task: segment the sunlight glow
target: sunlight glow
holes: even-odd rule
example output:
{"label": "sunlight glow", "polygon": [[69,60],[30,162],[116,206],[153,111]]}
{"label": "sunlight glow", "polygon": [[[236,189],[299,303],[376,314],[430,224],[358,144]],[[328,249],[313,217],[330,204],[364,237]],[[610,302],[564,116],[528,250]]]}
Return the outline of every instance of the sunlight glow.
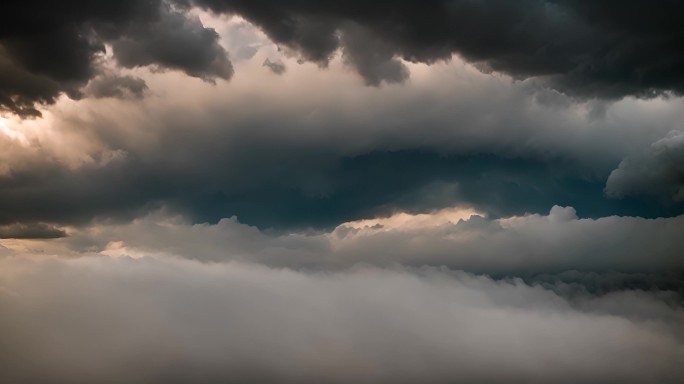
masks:
{"label": "sunlight glow", "polygon": [[344,223],[342,226],[359,229],[376,227],[381,230],[407,229],[410,230],[435,227],[446,225],[451,223],[454,224],[461,220],[467,220],[472,216],[484,216],[484,215],[470,208],[451,207],[424,214],[413,214],[402,212],[396,213],[389,217],[361,220]]}
{"label": "sunlight glow", "polygon": [[19,143],[22,145],[28,145],[29,142],[25,135],[19,130],[14,127],[13,121],[0,115],[0,132],[1,132],[10,139]]}

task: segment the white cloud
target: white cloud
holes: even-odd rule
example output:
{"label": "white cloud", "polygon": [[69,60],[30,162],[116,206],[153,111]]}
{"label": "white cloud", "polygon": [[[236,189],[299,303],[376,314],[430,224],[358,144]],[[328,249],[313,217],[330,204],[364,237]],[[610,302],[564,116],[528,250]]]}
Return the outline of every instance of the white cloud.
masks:
{"label": "white cloud", "polygon": [[148,383],[200,382],[209,383],[230,381],[249,382],[495,382],[503,379],[529,383],[572,382],[679,383],[684,372],[681,362],[684,357],[684,314],[680,308],[668,306],[655,294],[623,291],[606,298],[590,296],[567,299],[539,286],[531,287],[515,280],[497,282],[488,278],[431,269],[391,269],[361,268],[339,273],[307,273],[235,263],[202,263],[181,259],[88,257],[74,260],[28,257],[0,257],[0,355],[3,359],[2,382],[41,383],[143,382]]}

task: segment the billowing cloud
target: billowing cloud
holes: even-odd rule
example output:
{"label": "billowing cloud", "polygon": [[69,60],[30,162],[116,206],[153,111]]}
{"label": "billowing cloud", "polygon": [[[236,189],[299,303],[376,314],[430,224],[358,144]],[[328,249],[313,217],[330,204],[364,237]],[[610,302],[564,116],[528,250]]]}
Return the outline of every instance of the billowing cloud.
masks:
{"label": "billowing cloud", "polygon": [[[683,10],[675,1],[654,7],[647,1],[633,1],[617,10],[611,5],[589,5],[573,0],[528,0],[516,4],[495,0],[478,2],[444,0],[417,5],[412,2],[334,2],[269,1],[258,5],[238,0],[213,1],[155,0],[142,3],[134,1],[103,1],[83,6],[79,2],[69,1],[56,6],[48,1],[12,2],[6,5],[0,23],[0,107],[22,115],[39,115],[34,104],[52,103],[61,93],[73,98],[82,98],[81,87],[99,71],[97,62],[107,43],[113,47],[116,61],[124,67],[149,66],[162,69],[176,69],[208,81],[231,78],[233,68],[215,30],[203,26],[193,7],[242,16],[262,29],[272,41],[303,59],[325,67],[340,50],[346,63],[363,77],[368,85],[403,82],[411,75],[406,62],[432,64],[459,55],[486,72],[497,71],[518,78],[538,78],[541,83],[574,96],[612,99],[627,96],[650,97],[683,91],[683,60],[677,48],[683,35],[677,15]],[[236,48],[237,57],[252,57],[259,46],[251,44]]]}
{"label": "billowing cloud", "polygon": [[73,98],[82,98],[81,87],[100,72],[100,62],[105,50],[105,44],[113,44],[115,58],[124,66],[152,65],[162,69],[179,69],[190,75],[208,80],[219,78],[228,79],[232,74],[232,67],[223,48],[219,45],[217,32],[203,26],[196,16],[175,10],[164,0],[142,1],[109,1],[91,2],[85,5],[78,1],[68,1],[57,4],[50,1],[12,2],[4,5],[0,19],[0,108],[22,115],[40,115],[35,103],[52,104],[61,93]]}
{"label": "billowing cloud", "polygon": [[339,273],[308,273],[239,264],[209,264],[173,259],[113,259],[104,257],[69,260],[5,257],[0,260],[0,333],[1,379],[8,382],[37,383],[145,382],[149,383],[202,382],[267,382],[330,383],[365,382],[392,383],[419,382],[436,383],[460,381],[484,383],[512,380],[531,383],[572,382],[679,383],[684,373],[681,362],[684,358],[683,313],[680,305],[672,305],[668,291],[619,290],[606,295],[580,294],[572,296],[559,295],[548,286],[529,286],[518,280],[499,281],[458,272],[430,269],[381,270],[367,267]]}
{"label": "billowing cloud", "polygon": [[118,63],[125,67],[131,67],[153,65],[163,68],[178,69],[183,71],[190,76],[201,78],[208,81],[212,81],[217,78],[228,79],[233,75],[232,65],[228,59],[226,51],[218,44],[219,36],[217,32],[210,28],[205,28],[198,17],[171,9],[169,5],[162,3],[158,19],[142,23],[132,24],[117,32],[121,34],[111,42],[114,55]]}
{"label": "billowing cloud", "polygon": [[207,1],[195,0],[195,4],[220,12],[237,13],[261,27],[273,41],[299,53],[302,58],[325,65],[339,48],[368,84],[403,81],[408,75],[408,70],[398,59],[414,62],[431,63],[440,60],[448,60],[455,52],[484,69],[502,72],[517,78],[541,77],[553,88],[583,97],[618,98],[626,95],[651,96],[670,91],[681,94],[684,90],[684,60],[677,47],[684,33],[678,16],[684,10],[678,2],[666,2],[654,8],[651,2],[640,0],[618,7],[611,3],[593,4],[571,0],[529,0],[513,3],[503,0],[474,1],[444,0],[421,3],[410,1],[375,2],[303,1],[268,1],[257,4],[240,0]]}
{"label": "billowing cloud", "polygon": [[666,137],[655,142],[645,151],[632,157],[628,157],[619,164],[618,168],[611,172],[606,185],[606,192],[612,197],[623,197],[627,195],[653,195],[679,202],[684,201],[684,131],[672,131]]}
{"label": "billowing cloud", "polygon": [[83,224],[94,218],[130,219],[165,204],[201,223],[237,215],[241,222],[265,228],[332,228],[343,222],[391,214],[396,211],[425,212],[453,205],[467,205],[497,217],[546,212],[553,204],[574,206],[582,217],[598,217],[612,214],[650,217],[679,215],[684,207],[663,205],[648,196],[629,196],[624,199],[607,199],[603,191],[609,173],[625,158],[679,127],[684,111],[681,99],[627,100],[599,107],[605,116],[597,119],[593,102],[577,104],[563,94],[483,74],[456,58],[451,63],[428,66],[407,64],[416,73],[409,86],[364,87],[338,56],[325,71],[284,56],[280,59],[288,66],[287,76],[264,76],[263,60],[277,55],[272,46],[264,46],[253,58],[236,63],[240,75],[227,84],[214,87],[177,73],[154,73],[138,68],[125,73],[146,80],[151,96],[137,103],[112,99],[75,101],[63,100],[51,109],[45,119],[26,122],[6,121],[8,137],[0,136],[3,173],[0,177],[0,220],[7,224],[17,221]]}
{"label": "billowing cloud", "polygon": [[74,384],[85,383],[454,383],[682,383],[684,376],[684,168],[684,101],[681,6],[673,1],[655,5],[639,0],[617,5],[566,0],[440,0],[431,2],[180,0],[60,2],[37,0],[3,4],[0,22],[0,384]]}
{"label": "billowing cloud", "polygon": [[684,261],[681,257],[684,241],[681,235],[684,217],[649,219],[613,216],[596,219],[580,219],[573,208],[554,206],[548,214],[492,219],[472,214],[472,210],[451,208],[429,214],[411,215],[402,212],[388,218],[345,223],[328,232],[299,232],[273,233],[240,223],[236,218],[224,219],[215,224],[191,224],[179,217],[169,216],[168,212],[137,219],[129,224],[98,224],[83,230],[73,230],[68,238],[46,244],[32,243],[31,248],[44,252],[76,257],[94,252],[114,256],[138,257],[152,254],[179,257],[190,257],[207,262],[237,261],[262,264],[274,267],[294,267],[321,270],[348,268],[358,263],[383,267],[398,265],[419,267],[427,265],[489,274],[495,276],[523,276],[572,270],[635,273],[661,273],[684,270]]}

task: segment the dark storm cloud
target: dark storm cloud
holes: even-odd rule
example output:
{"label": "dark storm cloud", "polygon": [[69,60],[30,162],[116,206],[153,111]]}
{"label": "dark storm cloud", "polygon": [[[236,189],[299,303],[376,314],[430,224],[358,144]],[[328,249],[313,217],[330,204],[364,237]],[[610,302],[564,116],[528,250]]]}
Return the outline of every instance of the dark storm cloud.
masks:
{"label": "dark storm cloud", "polygon": [[403,81],[409,74],[397,58],[426,63],[449,59],[453,53],[461,55],[484,70],[500,71],[518,77],[542,76],[554,88],[576,95],[589,97],[614,98],[627,95],[650,96],[667,91],[684,93],[684,55],[679,47],[684,43],[684,32],[680,19],[684,5],[676,1],[591,2],[568,0],[527,0],[514,2],[503,0],[474,1],[464,0],[416,1],[283,1],[195,0],[194,3],[216,11],[240,14],[262,28],[273,41],[299,53],[303,59],[325,65],[336,50],[341,47],[348,63],[360,73],[368,84]]}
{"label": "dark storm cloud", "polygon": [[[307,60],[326,66],[340,47],[345,63],[355,69],[369,85],[405,81],[410,71],[399,59],[428,63],[449,59],[455,52],[483,69],[503,72],[517,78],[537,77],[558,90],[585,97],[615,98],[627,95],[650,96],[670,91],[678,94],[684,91],[684,58],[679,48],[684,38],[678,17],[684,10],[680,2],[662,1],[656,5],[642,0],[627,4],[608,2],[589,4],[580,1],[558,0],[554,1],[526,0],[522,2],[445,0],[431,2],[403,1],[384,2],[280,1],[251,2],[243,1],[195,0],[194,4],[217,11],[240,14],[259,26],[272,40]],[[23,115],[38,115],[33,103],[52,103],[59,94],[65,93],[73,98],[81,97],[80,88],[98,72],[97,56],[102,54],[105,42],[113,45],[116,60],[125,67],[151,66],[181,70],[189,75],[210,81],[231,76],[233,69],[215,31],[202,25],[196,16],[190,15],[187,1],[138,1],[60,2],[40,1],[4,3],[0,24],[0,98],[1,108]]]}
{"label": "dark storm cloud", "polygon": [[83,97],[79,89],[99,72],[97,58],[104,53],[104,43],[115,44],[115,56],[124,66],[154,65],[160,68],[179,69],[192,76],[210,80],[217,78],[229,78],[233,72],[224,50],[217,44],[218,36],[212,29],[204,28],[196,17],[174,11],[162,0],[138,1],[101,1],[84,3],[80,1],[38,1],[4,1],[0,15],[0,108],[22,115],[39,115],[34,103],[52,103],[62,92],[73,98]]}
{"label": "dark storm cloud", "polygon": [[162,5],[157,19],[142,23],[131,24],[121,30],[117,31],[122,36],[112,41],[112,47],[118,63],[126,67],[157,65],[163,68],[179,69],[191,76],[198,77],[208,81],[218,78],[227,79],[233,75],[233,69],[225,51],[218,43],[219,36],[217,32],[212,29],[204,27],[197,16],[190,16],[182,12],[172,10],[168,5]]}
{"label": "dark storm cloud", "polygon": [[553,284],[529,286],[518,280],[499,281],[441,269],[387,269],[363,268],[337,273],[308,273],[239,264],[207,264],[175,259],[140,259],[96,257],[73,260],[13,256],[0,258],[0,359],[3,363],[0,380],[9,383],[188,383],[258,382],[263,383],[454,383],[494,383],[498,382],[553,383],[680,383],[684,373],[684,321],[682,307],[667,300],[667,291],[620,290],[604,296],[585,294],[569,298],[555,293]]}

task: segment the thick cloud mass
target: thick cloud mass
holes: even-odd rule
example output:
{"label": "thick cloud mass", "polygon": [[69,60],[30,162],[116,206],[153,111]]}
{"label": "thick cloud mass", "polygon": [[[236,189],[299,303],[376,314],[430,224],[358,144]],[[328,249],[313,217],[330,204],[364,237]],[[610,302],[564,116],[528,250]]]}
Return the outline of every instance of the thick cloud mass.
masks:
{"label": "thick cloud mass", "polygon": [[75,99],[83,96],[80,88],[101,70],[98,63],[107,43],[114,45],[116,58],[125,66],[154,65],[160,68],[179,69],[192,76],[210,80],[217,78],[228,79],[232,74],[232,67],[223,48],[217,44],[218,36],[212,29],[204,28],[197,18],[171,9],[169,4],[162,0],[90,1],[85,4],[81,1],[38,1],[4,1],[0,19],[0,108],[22,115],[39,115],[34,103],[52,103],[62,92]]}
{"label": "thick cloud mass", "polygon": [[680,16],[684,11],[684,4],[674,1],[591,2],[568,0],[528,0],[512,2],[505,0],[472,1],[466,0],[412,1],[275,1],[255,2],[238,0],[195,0],[194,3],[221,12],[238,13],[263,28],[272,40],[298,52],[304,59],[326,64],[337,48],[342,48],[348,63],[360,73],[368,84],[403,81],[408,75],[407,69],[398,59],[429,63],[439,60],[448,60],[454,52],[486,69],[503,72],[516,77],[539,76],[545,78],[552,87],[578,96],[615,98],[627,95],[650,96],[667,91],[684,93],[684,56],[678,48],[684,41],[684,36]]}
{"label": "thick cloud mass", "polygon": [[434,222],[441,212],[426,215],[422,224],[414,227],[403,225],[394,227],[379,221],[375,224],[345,223],[331,231],[313,234],[299,233],[271,234],[240,223],[236,218],[224,219],[214,225],[185,223],[152,217],[138,219],[127,225],[99,225],[91,230],[74,233],[62,242],[65,249],[59,252],[75,256],[94,251],[112,255],[133,256],[157,253],[179,257],[190,257],[209,262],[233,261],[254,262],[275,267],[294,267],[317,269],[339,269],[362,263],[385,267],[399,264],[419,267],[424,265],[439,266],[499,276],[555,273],[575,269],[586,271],[618,271],[627,273],[650,272],[657,273],[684,271],[684,259],[680,256],[684,245],[681,230],[684,226],[684,217],[649,219],[615,216],[596,219],[579,219],[572,207],[554,206],[547,215],[535,215],[493,220],[477,216]]}
{"label": "thick cloud mass", "polygon": [[[458,60],[426,67],[408,64],[419,75],[407,86],[364,87],[355,76],[344,70],[344,58],[338,57],[323,71],[282,56],[289,69],[283,76],[271,76],[262,65],[266,58],[278,55],[268,47],[237,63],[240,74],[229,85],[214,87],[176,73],[147,73],[137,68],[126,74],[147,80],[151,96],[137,103],[109,99],[59,103],[34,129],[29,122],[15,128],[25,136],[21,141],[0,135],[0,223],[9,224],[19,221],[83,225],[95,218],[130,219],[164,204],[201,223],[238,215],[239,221],[262,228],[333,228],[342,222],[406,211],[423,212],[455,205],[467,205],[496,217],[547,212],[552,205],[574,206],[582,217],[617,215],[650,217],[675,216],[684,212],[682,203],[666,204],[648,194],[613,195],[604,193],[607,178],[623,159],[634,155],[682,125],[684,105],[681,99],[625,100],[610,105],[578,104],[556,92],[487,75]],[[122,79],[94,78],[85,90],[129,94]],[[594,117],[598,108],[604,117]]]}
{"label": "thick cloud mass", "polygon": [[612,172],[607,180],[606,191],[609,195],[620,197],[637,194],[654,195],[678,202],[684,201],[684,131],[672,131],[668,136],[652,144],[648,150],[643,153],[626,159],[620,163],[619,167]]}
{"label": "thick cloud mass", "polygon": [[231,78],[233,69],[215,31],[204,27],[192,12],[193,5],[219,12],[241,15],[262,28],[271,40],[306,60],[326,66],[339,48],[348,65],[356,70],[369,85],[403,82],[411,75],[404,61],[431,63],[460,55],[483,70],[503,72],[517,78],[538,77],[547,85],[573,95],[591,98],[618,98],[629,95],[650,97],[669,92],[680,94],[684,89],[684,59],[680,49],[684,36],[679,18],[684,6],[675,1],[631,1],[627,4],[608,2],[592,4],[571,0],[526,0],[515,3],[503,0],[473,1],[466,0],[412,1],[283,1],[199,0],[97,1],[84,5],[78,1],[55,2],[38,0],[4,2],[0,25],[0,107],[22,115],[38,115],[34,103],[52,103],[61,92],[78,99],[81,95],[80,88],[98,71],[97,58],[103,51],[105,43],[112,44],[117,61],[124,67],[147,66],[175,69],[206,80]]}
{"label": "thick cloud mass", "polygon": [[125,67],[130,67],[150,65],[157,65],[163,68],[180,69],[189,75],[211,81],[216,78],[228,79],[233,75],[233,69],[225,51],[218,43],[219,36],[213,29],[205,28],[197,16],[188,16],[180,12],[174,11],[163,5],[158,19],[151,22],[130,25],[121,32],[121,36],[112,42],[114,54],[118,62]]}
{"label": "thick cloud mass", "polygon": [[228,0],[8,1],[0,9],[0,384],[347,383],[684,383],[684,108],[682,4],[675,1],[472,0],[398,1]]}
{"label": "thick cloud mass", "polygon": [[520,280],[495,281],[488,278],[434,269],[384,270],[362,268],[342,273],[307,273],[237,264],[203,264],[181,260],[87,258],[73,261],[8,257],[0,259],[0,355],[4,368],[0,373],[2,382],[33,383],[186,383],[262,382],[333,383],[447,383],[451,382],[490,383],[505,381],[533,383],[608,383],[680,383],[684,373],[684,312],[668,291],[619,290],[603,296],[588,294],[558,295],[547,282],[545,287],[524,285]]}

